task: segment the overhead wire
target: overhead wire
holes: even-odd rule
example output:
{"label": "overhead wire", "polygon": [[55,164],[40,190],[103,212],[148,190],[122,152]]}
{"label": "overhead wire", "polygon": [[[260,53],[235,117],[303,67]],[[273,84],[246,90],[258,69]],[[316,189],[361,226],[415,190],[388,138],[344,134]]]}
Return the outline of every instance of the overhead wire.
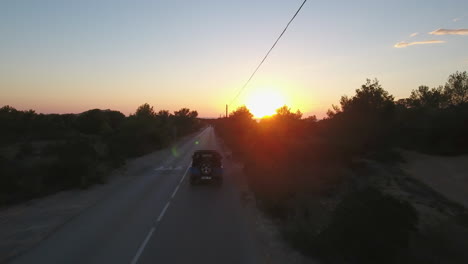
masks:
{"label": "overhead wire", "polygon": [[304,0],[303,2],[293,16],[289,21],[285,27],[272,46],[268,51],[256,68],[252,74],[250,76],[246,82],[241,88],[236,95],[230,102],[228,105],[232,105],[242,93],[250,82],[256,73],[265,61],[269,55],[286,31],[291,23],[295,18],[298,14],[304,5],[307,1],[308,0]]}

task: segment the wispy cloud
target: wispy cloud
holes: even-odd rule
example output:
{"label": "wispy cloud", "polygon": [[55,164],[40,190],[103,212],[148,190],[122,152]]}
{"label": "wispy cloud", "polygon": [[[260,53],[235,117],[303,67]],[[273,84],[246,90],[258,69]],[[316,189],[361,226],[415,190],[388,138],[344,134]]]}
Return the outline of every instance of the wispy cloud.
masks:
{"label": "wispy cloud", "polygon": [[408,42],[400,42],[394,45],[395,48],[402,48],[414,45],[431,44],[441,43],[445,43],[445,41],[437,40],[428,40],[424,41]]}
{"label": "wispy cloud", "polygon": [[430,32],[429,33],[429,34],[434,35],[468,35],[468,29],[440,29]]}
{"label": "wispy cloud", "polygon": [[420,33],[416,32],[411,34],[410,33],[410,37],[414,37]]}
{"label": "wispy cloud", "polygon": [[462,18],[463,17],[458,17],[451,20],[454,22],[456,22],[461,20]]}

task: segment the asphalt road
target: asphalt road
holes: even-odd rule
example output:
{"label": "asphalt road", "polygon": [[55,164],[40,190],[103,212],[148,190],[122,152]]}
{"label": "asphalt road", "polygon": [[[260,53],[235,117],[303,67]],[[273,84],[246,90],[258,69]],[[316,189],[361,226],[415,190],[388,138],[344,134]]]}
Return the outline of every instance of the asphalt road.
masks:
{"label": "asphalt road", "polygon": [[220,149],[212,128],[207,128],[199,134],[184,140],[175,147],[167,150],[167,157],[135,175],[132,181],[115,189],[112,194],[83,212],[63,226],[33,249],[13,260],[12,263],[185,263],[259,263],[254,240],[249,223],[240,202],[240,196],[235,184],[234,174],[229,161],[225,159],[225,179],[222,186],[203,184],[196,186],[190,186],[187,173],[191,155],[197,149]]}

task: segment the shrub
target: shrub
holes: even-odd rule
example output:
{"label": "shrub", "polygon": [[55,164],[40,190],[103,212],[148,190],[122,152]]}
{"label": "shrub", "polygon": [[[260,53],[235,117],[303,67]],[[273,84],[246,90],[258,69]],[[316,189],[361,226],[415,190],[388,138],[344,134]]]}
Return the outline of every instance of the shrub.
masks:
{"label": "shrub", "polygon": [[388,195],[384,195],[375,189],[368,189],[351,194],[344,198],[334,211],[331,222],[323,231],[311,239],[307,240],[307,244],[301,246],[309,252],[316,254],[327,260],[332,260],[341,262],[362,263],[394,263],[396,257],[407,250],[410,233],[414,230],[418,221],[418,217],[416,211],[409,203],[401,201]]}

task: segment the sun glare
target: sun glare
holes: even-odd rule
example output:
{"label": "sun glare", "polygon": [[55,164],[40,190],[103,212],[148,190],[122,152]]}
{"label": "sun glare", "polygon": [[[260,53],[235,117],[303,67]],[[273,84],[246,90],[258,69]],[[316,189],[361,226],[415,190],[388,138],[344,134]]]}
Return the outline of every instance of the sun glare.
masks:
{"label": "sun glare", "polygon": [[279,93],[275,91],[263,91],[261,92],[253,93],[248,99],[246,103],[247,108],[251,111],[255,118],[261,118],[273,115],[275,114],[277,109],[284,105],[285,103],[284,97]]}

